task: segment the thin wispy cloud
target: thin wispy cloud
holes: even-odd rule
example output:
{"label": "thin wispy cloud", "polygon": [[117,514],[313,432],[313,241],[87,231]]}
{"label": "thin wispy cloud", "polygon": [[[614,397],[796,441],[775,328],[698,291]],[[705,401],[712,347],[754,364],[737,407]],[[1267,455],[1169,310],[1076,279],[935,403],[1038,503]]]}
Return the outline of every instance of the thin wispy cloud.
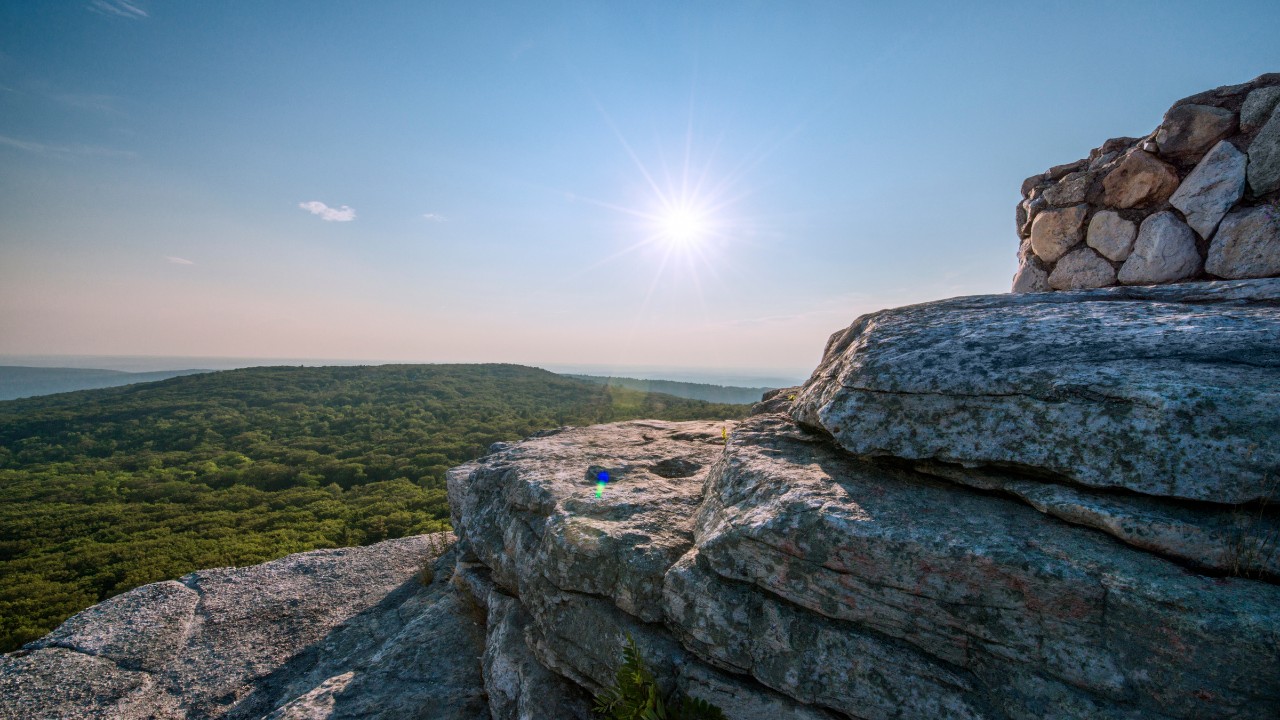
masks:
{"label": "thin wispy cloud", "polygon": [[318,201],[299,202],[299,207],[317,216],[326,221],[337,222],[346,222],[354,220],[356,216],[355,210],[348,206],[344,205],[339,208],[328,207],[325,203]]}
{"label": "thin wispy cloud", "polygon": [[194,261],[187,259],[179,257],[173,256],[165,256],[165,259],[169,262],[173,264],[184,265],[195,265]]}
{"label": "thin wispy cloud", "polygon": [[67,107],[83,110],[87,110],[112,115],[122,114],[117,105],[118,100],[114,96],[98,94],[87,94],[66,93],[49,96],[55,101]]}
{"label": "thin wispy cloud", "polygon": [[446,218],[442,215],[435,213],[427,213],[423,215],[424,218],[433,222],[445,222]]}
{"label": "thin wispy cloud", "polygon": [[148,13],[135,2],[127,0],[91,0],[88,6],[89,10],[100,14],[133,19],[140,19],[149,17]]}
{"label": "thin wispy cloud", "polygon": [[124,157],[136,157],[136,153],[98,146],[82,145],[57,145],[17,139],[8,136],[0,135],[0,145],[14,148],[37,154],[55,156],[71,156]]}

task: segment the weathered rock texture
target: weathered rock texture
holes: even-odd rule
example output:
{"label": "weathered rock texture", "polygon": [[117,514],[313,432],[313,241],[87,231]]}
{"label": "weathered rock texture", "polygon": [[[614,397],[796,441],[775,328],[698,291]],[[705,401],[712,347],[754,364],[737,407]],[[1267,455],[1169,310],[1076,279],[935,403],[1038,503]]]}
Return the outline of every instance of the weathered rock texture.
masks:
{"label": "weathered rock texture", "polygon": [[[254,567],[200,571],[173,581],[144,586],[81,612],[48,636],[0,659],[0,718],[415,718],[474,718],[483,716],[486,706],[480,665],[456,660],[484,653],[484,632],[450,590],[444,573],[432,586],[422,587],[417,574],[435,543],[426,535],[365,547],[303,553]],[[440,570],[448,570],[454,558],[447,555]]]}
{"label": "weathered rock texture", "polygon": [[317,719],[367,717],[588,720],[592,695],[612,683],[626,637],[633,638],[664,691],[707,699],[736,720],[1272,719],[1280,715],[1280,517],[1273,502],[1280,470],[1280,278],[955,299],[866,315],[830,339],[822,363],[804,386],[769,392],[742,423],[639,421],[544,432],[448,472],[448,491],[458,543],[435,564],[435,580],[426,588],[413,576],[432,545],[418,537],[359,549],[307,553],[253,568],[208,571],[135,590],[79,614],[53,633],[0,661],[0,717],[223,718]]}
{"label": "weathered rock texture", "polygon": [[1060,295],[1006,295],[970,297],[889,310],[864,316],[829,341],[823,361],[796,399],[794,414],[802,423],[828,431],[844,449],[856,454],[1020,469],[1090,487],[1121,489],[1153,496],[1231,504],[1259,501],[1273,492],[1280,465],[1280,278],[1142,288],[1111,288]]}
{"label": "weathered rock texture", "polygon": [[[1071,290],[1117,284],[1136,285],[1230,278],[1280,276],[1280,227],[1255,223],[1249,237],[1247,270],[1207,260],[1233,252],[1219,248],[1222,243],[1240,244],[1239,237],[1226,237],[1218,230],[1224,218],[1258,212],[1280,214],[1280,73],[1271,73],[1241,85],[1222,87],[1179,101],[1166,114],[1160,126],[1145,138],[1112,138],[1083,159],[1025,179],[1015,221],[1021,242],[1013,288],[1015,293]],[[1158,217],[1159,238],[1152,234],[1146,246],[1137,234],[1138,247],[1148,251],[1133,253],[1136,230]],[[1108,276],[1099,263],[1108,263],[1112,271]],[[1085,244],[1097,252],[1097,256],[1084,253]]]}

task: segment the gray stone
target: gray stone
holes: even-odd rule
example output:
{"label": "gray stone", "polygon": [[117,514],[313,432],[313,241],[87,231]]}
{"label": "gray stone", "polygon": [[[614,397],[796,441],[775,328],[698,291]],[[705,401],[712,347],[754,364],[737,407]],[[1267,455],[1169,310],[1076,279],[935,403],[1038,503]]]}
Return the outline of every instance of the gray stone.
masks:
{"label": "gray stone", "polygon": [[1191,228],[1170,211],[1164,211],[1147,217],[1140,226],[1133,252],[1120,269],[1117,277],[1121,283],[1128,285],[1150,284],[1177,281],[1191,277],[1199,271],[1201,260],[1195,242],[1195,236]]}
{"label": "gray stone", "polygon": [[1270,118],[1255,137],[1248,149],[1248,168],[1247,173],[1249,186],[1255,196],[1262,196],[1280,188],[1280,105],[1273,110]]}
{"label": "gray stone", "polygon": [[1100,155],[1092,160],[1088,167],[1091,170],[1100,170],[1119,157],[1119,151],[1112,151]]}
{"label": "gray stone", "polygon": [[[534,568],[560,589],[609,598],[620,609],[650,623],[661,619],[662,574],[692,546],[692,519],[700,499],[699,490],[708,469],[723,447],[722,433],[733,428],[733,422],[670,423],[659,421],[640,421],[586,429],[571,429],[522,442],[519,453],[505,450],[476,464],[459,466],[448,473],[450,507],[455,527],[465,526],[467,543],[479,560],[491,569],[493,582],[513,595],[525,596],[519,582]],[[604,470],[610,477],[600,497],[596,496],[597,474]]]}
{"label": "gray stone", "polygon": [[1105,287],[1116,283],[1116,272],[1112,265],[1090,248],[1084,247],[1072,251],[1058,261],[1048,280],[1050,286],[1056,290],[1073,290]]}
{"label": "gray stone", "polygon": [[427,536],[386,541],[373,546],[302,553],[253,567],[206,570],[172,581],[142,587],[83,611],[31,646],[29,654],[0,660],[0,717],[223,718],[396,718],[420,716],[473,719],[487,714],[479,658],[484,648],[484,633],[467,616],[443,579],[455,558],[446,555],[434,586],[422,587],[417,575],[436,544]]}
{"label": "gray stone", "polygon": [[1084,171],[1078,171],[1067,175],[1055,184],[1045,189],[1044,198],[1052,207],[1063,207],[1085,202],[1089,190],[1096,177],[1095,173]]}
{"label": "gray stone", "polygon": [[1260,278],[1280,275],[1280,208],[1269,205],[1236,210],[1227,215],[1209,248],[1205,269],[1211,274],[1226,278]]}
{"label": "gray stone", "polygon": [[[686,629],[691,647],[722,654],[726,661],[768,678],[774,657],[793,662],[792,686],[822,698],[809,683],[842,671],[846,683],[822,682],[824,692],[863,693],[854,706],[856,717],[1119,718],[1274,717],[1280,708],[1280,587],[1265,582],[1199,576],[1159,557],[1121,545],[1099,532],[1051,518],[1015,499],[980,492],[841,453],[822,435],[801,432],[780,415],[745,420],[731,438],[724,461],[714,467],[698,522],[696,562],[683,561],[668,575],[672,622]],[[944,373],[964,366],[941,361]]]}
{"label": "gray stone", "polygon": [[1137,224],[1123,218],[1116,212],[1104,210],[1095,214],[1088,225],[1086,243],[1107,259],[1117,262],[1122,262],[1128,258],[1132,250],[1137,231]]}
{"label": "gray stone", "polygon": [[1031,246],[1037,256],[1047,262],[1054,262],[1082,239],[1082,228],[1088,205],[1082,204],[1068,208],[1046,210],[1035,216],[1031,231]]}
{"label": "gray stone", "polygon": [[1256,577],[1280,575],[1280,517],[1243,507],[1208,505],[1196,506],[1133,494],[1115,494],[1019,476],[1006,472],[983,470],[944,463],[922,462],[915,465],[921,471],[986,491],[996,491],[1018,497],[1042,512],[1072,523],[1100,530],[1131,546],[1214,572],[1237,576]]}
{"label": "gray stone", "polygon": [[177,656],[193,626],[199,594],[182,583],[166,581],[140,587],[93,606],[71,617],[51,633],[29,644],[28,649],[62,647],[87,655],[106,658],[122,668],[152,672],[160,670]]}
{"label": "gray stone", "polygon": [[1196,161],[1210,148],[1237,128],[1236,114],[1229,110],[1206,105],[1186,104],[1173,107],[1166,115],[1155,136],[1155,140],[1163,156],[1186,162]]}
{"label": "gray stone", "polygon": [[1042,173],[1024,179],[1021,186],[1021,195],[1024,197],[1028,196],[1032,189],[1039,185],[1040,183],[1045,181],[1045,175]]}
{"label": "gray stone", "polygon": [[1178,175],[1173,167],[1140,148],[1128,152],[1103,180],[1104,194],[1103,202],[1109,207],[1123,209],[1142,206],[1158,205],[1168,199],[1178,186]]}
{"label": "gray stone", "polygon": [[487,600],[487,637],[483,663],[485,685],[491,717],[495,720],[521,720],[526,718],[543,717],[564,720],[593,720],[590,697],[578,687],[539,664],[526,643],[526,628],[532,620],[517,600],[498,592],[490,592]]}
{"label": "gray stone", "polygon": [[1020,227],[1019,232],[1020,237],[1029,238],[1031,233],[1032,224],[1039,213],[1048,207],[1048,204],[1043,197],[1036,197],[1024,201],[1020,207],[1025,207],[1025,219],[1024,224]]}
{"label": "gray stone", "polygon": [[757,678],[765,684],[803,702],[875,720],[894,718],[987,718],[974,678],[902,643],[887,640],[876,633],[785,603],[748,585],[725,580],[714,573],[695,551],[686,556],[667,574],[665,595],[670,623],[685,646],[722,667]]}
{"label": "gray stone", "polygon": [[1221,141],[1208,152],[1170,198],[1170,203],[1184,214],[1188,225],[1204,239],[1210,238],[1227,211],[1238,202],[1243,195],[1245,186],[1247,157],[1227,141]]}
{"label": "gray stone", "polygon": [[1246,98],[1240,112],[1240,125],[1242,130],[1248,131],[1264,124],[1280,102],[1280,85],[1259,88],[1251,92]]}
{"label": "gray stone", "polygon": [[[733,717],[749,720],[815,719],[829,716],[751,679],[721,672],[734,669],[681,644],[665,625],[665,578],[672,565],[693,548],[693,529],[708,473],[724,449],[723,423],[642,421],[569,429],[549,437],[529,439],[509,450],[449,471],[450,506],[464,545],[487,570],[496,591],[515,597],[528,615],[524,642],[539,664],[593,694],[612,684],[626,635],[631,635],[665,692],[680,691],[709,700],[735,697]],[[597,468],[610,468],[616,477],[597,499],[589,475]],[[487,596],[483,581],[461,566],[457,576],[475,595]],[[647,596],[651,577],[657,583],[656,608],[635,599]],[[834,672],[825,682],[842,682]]]}
{"label": "gray stone", "polygon": [[54,647],[0,656],[0,718],[17,720],[55,718],[71,720],[105,718],[118,719],[156,717],[179,717],[177,704],[155,689],[152,677],[145,672],[124,669],[109,660],[67,649]]}
{"label": "gray stone", "polygon": [[1044,180],[1048,182],[1054,182],[1072,173],[1086,168],[1088,163],[1086,159],[1079,160],[1052,167],[1043,175]]}
{"label": "gray stone", "polygon": [[1226,504],[1260,501],[1274,493],[1275,473],[1280,464],[1280,340],[1280,280],[1269,279],[1037,294],[976,296],[867,314],[830,339],[821,364],[793,403],[792,416],[809,426],[824,428],[849,452],[862,455],[1022,468],[1040,476],[1065,477],[1081,485]]}
{"label": "gray stone", "polygon": [[1048,280],[1049,276],[1033,258],[1024,258],[1013,280],[1011,291],[1015,293],[1044,292],[1051,290]]}

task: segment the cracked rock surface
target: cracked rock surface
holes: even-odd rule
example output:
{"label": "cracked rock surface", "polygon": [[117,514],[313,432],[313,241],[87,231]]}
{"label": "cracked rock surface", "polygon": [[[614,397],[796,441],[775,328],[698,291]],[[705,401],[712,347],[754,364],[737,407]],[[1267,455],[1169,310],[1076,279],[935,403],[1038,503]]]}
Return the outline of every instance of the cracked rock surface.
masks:
{"label": "cracked rock surface", "polygon": [[798,422],[829,432],[840,446],[852,454],[1014,468],[1096,488],[1124,489],[1145,495],[1228,504],[1259,502],[1273,494],[1280,465],[1280,279],[1266,279],[1042,294],[975,296],[894,309],[863,316],[831,337],[820,365],[801,391],[791,412]]}
{"label": "cracked rock surface", "polygon": [[468,617],[443,580],[424,588],[416,576],[432,544],[427,536],[386,541],[369,547],[304,552],[257,566],[199,571],[181,579],[141,587],[78,613],[52,633],[0,659],[0,718],[259,718],[272,713],[281,718],[408,717],[481,717],[485,707],[479,663],[459,663],[451,658],[483,653],[483,631]]}

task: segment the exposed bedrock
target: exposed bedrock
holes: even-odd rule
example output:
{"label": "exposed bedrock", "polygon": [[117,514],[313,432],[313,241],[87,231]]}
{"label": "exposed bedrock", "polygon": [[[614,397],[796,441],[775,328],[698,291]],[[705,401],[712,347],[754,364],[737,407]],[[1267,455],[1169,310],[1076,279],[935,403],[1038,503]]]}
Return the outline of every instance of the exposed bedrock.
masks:
{"label": "exposed bedrock", "polygon": [[[714,468],[698,522],[697,557],[667,577],[673,622],[707,654],[721,653],[725,662],[749,668],[766,684],[776,682],[771,664],[780,657],[800,666],[791,683],[820,683],[824,671],[847,674],[829,687],[874,696],[849,706],[865,717],[899,717],[867,710],[917,704],[900,717],[1269,717],[1280,710],[1280,588],[1265,582],[1207,577],[1151,554],[1124,546],[1101,533],[1054,519],[1017,500],[963,488],[908,470],[847,456],[820,434],[804,432],[783,415],[768,415],[746,421],[732,437],[723,461]],[[738,591],[687,591],[687,587],[723,585],[738,580]],[[755,603],[756,611],[728,612]],[[802,659],[818,655],[811,668]]]}
{"label": "exposed bedrock", "polygon": [[1228,504],[1260,502],[1274,495],[1280,467],[1280,279],[1268,279],[1038,294],[974,296],[866,314],[830,338],[821,364],[800,392],[791,412],[799,422],[829,432],[842,448],[854,454],[1007,468],[1088,487],[1121,489],[1152,496]]}
{"label": "exposed bedrock", "polygon": [[[373,546],[302,553],[257,566],[200,571],[180,579],[141,587],[85,610],[24,650],[0,657],[0,717],[5,718],[329,718],[478,718],[486,709],[480,664],[456,660],[484,652],[484,635],[442,577],[427,588],[418,581],[418,571],[434,542],[427,536],[386,541]],[[454,561],[451,555],[441,559],[440,570],[447,571]]]}
{"label": "exposed bedrock", "polygon": [[[725,671],[683,648],[664,623],[664,578],[670,568],[693,547],[694,522],[709,469],[723,451],[725,435],[733,423],[639,421],[564,430],[529,439],[449,472],[449,495],[464,559],[455,577],[488,611],[491,628],[495,618],[492,598],[516,598],[523,612],[525,649],[545,668],[592,694],[612,684],[627,634],[633,637],[666,692],[677,690],[718,704],[733,718],[816,720],[837,717],[771,690],[746,675]],[[507,682],[500,693],[508,706],[533,705],[549,694],[522,689],[519,682]],[[610,479],[597,496],[598,473],[607,471]],[[570,717],[559,710],[522,717]]]}

